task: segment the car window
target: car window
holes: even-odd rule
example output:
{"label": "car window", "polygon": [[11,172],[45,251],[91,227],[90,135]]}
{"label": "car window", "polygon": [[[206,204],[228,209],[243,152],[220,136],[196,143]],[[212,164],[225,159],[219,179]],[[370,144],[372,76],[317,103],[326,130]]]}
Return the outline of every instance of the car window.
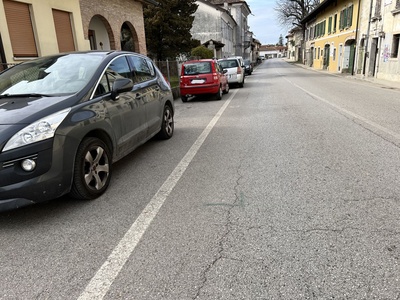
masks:
{"label": "car window", "polygon": [[220,62],[221,66],[224,68],[233,68],[238,67],[238,63],[237,60],[233,59],[231,60],[224,60]]}
{"label": "car window", "polygon": [[189,63],[184,65],[184,75],[189,75],[204,74],[211,73],[211,63],[209,62],[197,62],[195,63]]}
{"label": "car window", "polygon": [[155,72],[153,64],[148,60],[142,57],[132,55],[127,57],[133,70],[135,76],[134,77],[134,83],[138,83],[150,80],[154,78],[155,74]]}
{"label": "car window", "polygon": [[120,57],[112,61],[109,66],[108,66],[97,87],[95,93],[96,96],[111,92],[114,81],[118,78],[127,78],[133,80],[133,76],[125,56],[124,57]]}

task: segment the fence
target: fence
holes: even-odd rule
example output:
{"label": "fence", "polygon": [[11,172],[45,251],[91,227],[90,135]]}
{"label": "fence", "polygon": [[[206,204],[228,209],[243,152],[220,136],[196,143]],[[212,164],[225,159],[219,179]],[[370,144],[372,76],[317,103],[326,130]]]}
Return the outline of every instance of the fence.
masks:
{"label": "fence", "polygon": [[173,87],[179,86],[179,80],[181,63],[177,61],[173,60],[170,61],[168,60],[164,61],[154,61],[155,64],[160,70],[170,83],[172,88]]}

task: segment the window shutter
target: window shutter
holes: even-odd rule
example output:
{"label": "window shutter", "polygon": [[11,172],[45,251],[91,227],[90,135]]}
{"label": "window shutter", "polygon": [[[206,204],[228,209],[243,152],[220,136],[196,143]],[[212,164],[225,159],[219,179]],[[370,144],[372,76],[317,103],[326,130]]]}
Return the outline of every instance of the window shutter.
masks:
{"label": "window shutter", "polygon": [[350,27],[352,26],[352,22],[353,10],[353,6],[352,4],[349,8],[348,6],[348,12],[347,16],[348,14],[347,26]]}
{"label": "window shutter", "polygon": [[7,0],[3,0],[6,18],[14,57],[38,57],[32,24],[30,14],[29,5],[25,3]]}
{"label": "window shutter", "polygon": [[59,52],[64,52],[75,51],[75,47],[74,40],[71,23],[70,14],[67,12],[53,9],[53,16],[55,27]]}

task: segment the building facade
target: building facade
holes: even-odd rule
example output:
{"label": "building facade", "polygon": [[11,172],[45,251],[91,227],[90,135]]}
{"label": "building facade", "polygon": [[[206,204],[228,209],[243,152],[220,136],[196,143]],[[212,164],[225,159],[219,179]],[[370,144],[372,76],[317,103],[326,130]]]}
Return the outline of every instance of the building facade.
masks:
{"label": "building facade", "polygon": [[367,77],[375,77],[381,79],[393,81],[400,81],[400,54],[399,50],[400,28],[400,0],[372,0],[368,1],[362,1],[361,7],[358,45],[356,73],[361,74]]}
{"label": "building facade", "polygon": [[235,38],[236,36],[237,24],[236,22],[227,10],[220,6],[211,3],[205,0],[197,0],[198,7],[194,15],[193,25],[191,30],[192,38],[200,41],[205,46],[214,51],[214,58],[220,58],[233,56],[235,52],[235,48],[234,46],[236,42]]}
{"label": "building facade", "polygon": [[193,38],[200,40],[202,44],[208,44],[209,39],[213,41],[212,45],[220,48],[216,53],[218,58],[224,57],[239,56],[246,58],[251,58],[252,50],[252,34],[249,30],[247,18],[251,13],[250,9],[246,2],[242,0],[198,0],[196,2],[199,6],[195,14],[195,19],[191,33]]}
{"label": "building facade", "polygon": [[358,22],[359,0],[325,0],[319,5],[308,15],[302,21],[306,26],[305,38],[306,42],[305,57],[305,63],[313,68],[321,70],[326,70],[333,73],[353,73],[355,62],[355,56]]}
{"label": "building facade", "polygon": [[63,52],[95,49],[112,50],[124,49],[146,54],[146,47],[143,16],[143,3],[158,4],[152,0],[113,0],[111,5],[109,0],[97,0],[95,6],[91,0],[26,0],[22,1],[16,0],[0,0],[0,66],[4,67],[8,64],[14,64],[37,57]]}

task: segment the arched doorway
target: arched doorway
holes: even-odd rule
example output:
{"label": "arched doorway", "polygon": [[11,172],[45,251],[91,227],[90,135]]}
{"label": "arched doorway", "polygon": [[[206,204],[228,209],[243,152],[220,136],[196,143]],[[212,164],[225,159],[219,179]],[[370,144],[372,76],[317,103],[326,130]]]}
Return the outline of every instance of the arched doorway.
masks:
{"label": "arched doorway", "polygon": [[330,45],[328,44],[326,44],[324,48],[324,56],[323,65],[323,69],[327,70],[329,68],[330,54]]}
{"label": "arched doorway", "polygon": [[121,50],[128,51],[139,52],[139,48],[138,37],[136,32],[133,27],[131,23],[127,22],[124,22],[121,28],[121,36],[120,40],[121,44]]}
{"label": "arched doorway", "polygon": [[116,49],[114,36],[112,32],[111,27],[108,22],[105,18],[99,15],[94,15],[89,24],[89,30],[88,35],[90,43],[91,50],[111,50]]}
{"label": "arched doorway", "polygon": [[354,69],[355,50],[355,40],[353,39],[346,41],[344,49],[344,57],[342,73],[352,73],[353,67]]}

